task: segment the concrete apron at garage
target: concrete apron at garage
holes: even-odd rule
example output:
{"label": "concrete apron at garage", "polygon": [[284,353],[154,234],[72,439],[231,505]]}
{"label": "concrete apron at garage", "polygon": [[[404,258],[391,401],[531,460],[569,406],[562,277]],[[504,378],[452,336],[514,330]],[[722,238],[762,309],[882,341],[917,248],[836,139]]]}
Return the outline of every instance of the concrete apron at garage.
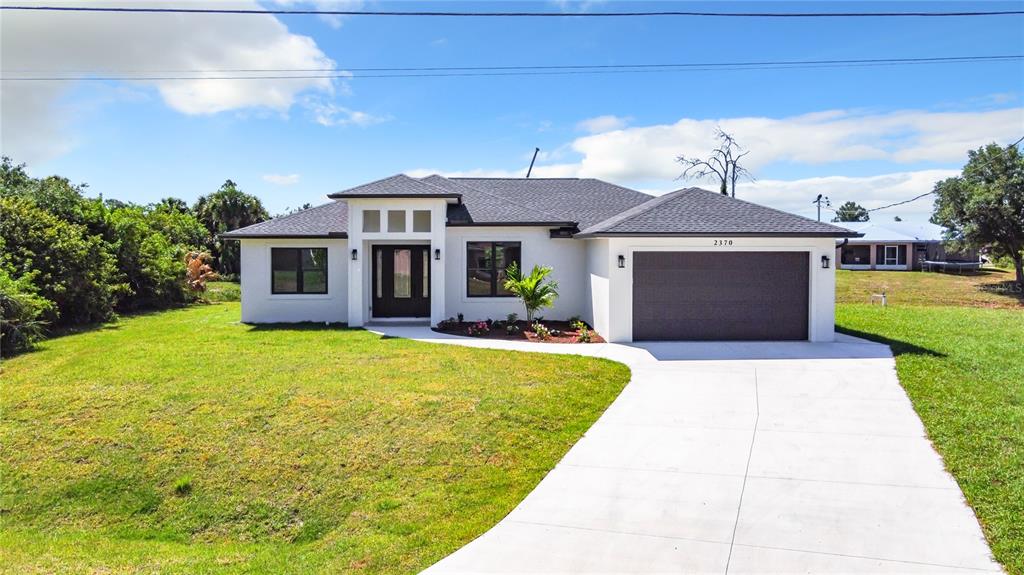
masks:
{"label": "concrete apron at garage", "polygon": [[596,423],[522,503],[488,532],[430,568],[427,573],[527,572],[566,573],[609,572],[936,572],[999,571],[970,508],[926,437],[923,427],[899,383],[888,347],[842,336],[837,343],[683,343],[562,345],[488,341],[444,336],[422,328],[385,329],[389,335],[476,346],[605,356],[629,364],[633,380]]}

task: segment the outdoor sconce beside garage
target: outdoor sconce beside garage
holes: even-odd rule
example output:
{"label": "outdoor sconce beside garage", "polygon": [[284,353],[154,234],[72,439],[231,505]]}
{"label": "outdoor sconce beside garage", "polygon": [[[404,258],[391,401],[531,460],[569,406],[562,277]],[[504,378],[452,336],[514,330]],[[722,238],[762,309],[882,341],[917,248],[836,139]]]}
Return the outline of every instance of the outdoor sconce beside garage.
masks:
{"label": "outdoor sconce beside garage", "polygon": [[625,256],[620,254],[619,256],[618,254],[618,268],[625,268]]}
{"label": "outdoor sconce beside garage", "polygon": [[440,261],[441,257],[441,250],[438,248],[434,250],[434,259],[438,261]]}
{"label": "outdoor sconce beside garage", "polygon": [[827,255],[822,255],[821,258],[821,265],[823,269],[828,269],[830,266],[830,257]]}
{"label": "outdoor sconce beside garage", "polygon": [[351,251],[351,260],[354,261],[358,261],[358,250],[354,248]]}

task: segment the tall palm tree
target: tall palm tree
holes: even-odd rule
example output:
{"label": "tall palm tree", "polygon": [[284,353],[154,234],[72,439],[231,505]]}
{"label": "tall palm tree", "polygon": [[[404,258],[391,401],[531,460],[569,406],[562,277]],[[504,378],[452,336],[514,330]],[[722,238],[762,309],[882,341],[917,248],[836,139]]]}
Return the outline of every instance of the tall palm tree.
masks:
{"label": "tall palm tree", "polygon": [[217,262],[217,270],[224,274],[234,274],[239,272],[239,250],[236,242],[222,242],[217,238],[218,234],[268,220],[270,216],[258,198],[240,191],[233,181],[227,180],[217,192],[199,198],[193,208],[193,212],[198,220],[207,228],[211,237],[208,243],[212,248],[213,255]]}

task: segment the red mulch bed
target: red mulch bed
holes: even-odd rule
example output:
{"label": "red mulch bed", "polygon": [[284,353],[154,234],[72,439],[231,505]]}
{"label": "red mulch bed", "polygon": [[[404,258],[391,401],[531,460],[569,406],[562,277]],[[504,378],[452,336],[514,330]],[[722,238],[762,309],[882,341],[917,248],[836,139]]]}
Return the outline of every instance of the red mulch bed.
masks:
{"label": "red mulch bed", "polygon": [[[457,322],[452,326],[446,329],[432,328],[436,332],[484,339],[541,342],[542,343],[563,343],[567,344],[582,343],[577,340],[578,332],[570,327],[569,323],[565,321],[547,321],[541,322],[553,333],[547,340],[541,340],[532,330],[526,321],[517,322],[518,332],[511,334],[507,333],[504,322],[494,322],[493,326],[488,333],[481,335],[469,335],[469,328],[480,322]],[[591,343],[605,343],[604,339],[591,329]],[[558,335],[554,335],[557,330]]]}

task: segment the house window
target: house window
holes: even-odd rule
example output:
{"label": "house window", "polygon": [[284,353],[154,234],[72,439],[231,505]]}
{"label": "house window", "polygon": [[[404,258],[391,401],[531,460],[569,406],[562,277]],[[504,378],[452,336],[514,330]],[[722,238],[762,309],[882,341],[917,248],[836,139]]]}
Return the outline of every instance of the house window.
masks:
{"label": "house window", "polygon": [[431,212],[428,210],[413,210],[413,232],[431,232]]}
{"label": "house window", "polygon": [[327,248],[271,248],[272,268],[272,294],[327,294]]}
{"label": "house window", "polygon": [[870,246],[866,245],[847,245],[842,248],[841,255],[841,263],[847,265],[870,265]]}
{"label": "house window", "polygon": [[506,269],[513,261],[521,266],[521,242],[467,242],[467,296],[472,297],[509,297],[513,295],[504,289],[503,284],[506,278]]}
{"label": "house window", "polygon": [[363,210],[363,232],[375,233],[381,231],[380,210]]}
{"label": "house window", "polygon": [[406,214],[404,210],[388,210],[387,214],[388,226],[388,232],[395,233],[401,233],[406,231]]}

